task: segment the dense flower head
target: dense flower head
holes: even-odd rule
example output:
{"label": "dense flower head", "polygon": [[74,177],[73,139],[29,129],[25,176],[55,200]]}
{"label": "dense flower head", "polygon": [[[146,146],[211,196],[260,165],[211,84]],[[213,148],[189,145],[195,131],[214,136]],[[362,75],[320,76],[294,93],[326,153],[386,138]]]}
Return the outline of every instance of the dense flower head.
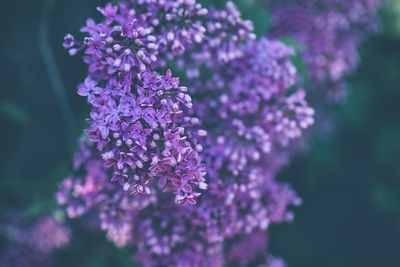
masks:
{"label": "dense flower head", "polygon": [[232,2],[227,2],[225,9],[219,10],[211,7],[208,16],[209,19],[206,24],[207,33],[205,43],[202,45],[207,46],[207,49],[203,49],[203,52],[209,52],[221,62],[227,62],[236,58],[243,56],[242,50],[237,45],[238,42],[250,40],[254,40],[256,37],[253,31],[253,23],[249,20],[243,20],[240,13],[236,7]]}
{"label": "dense flower head", "polygon": [[228,266],[247,266],[270,267],[286,267],[285,262],[280,258],[266,254],[265,247],[267,246],[268,242],[266,235],[261,231],[255,231],[250,234],[238,239],[231,240],[231,246],[227,250],[227,261],[230,265]]}
{"label": "dense flower head", "polygon": [[[306,102],[304,90],[295,87],[297,76],[296,70],[290,61],[289,56],[294,54],[293,49],[278,41],[273,41],[263,38],[257,41],[249,39],[246,43],[237,39],[236,46],[242,50],[242,56],[228,61],[221,61],[212,55],[214,48],[208,46],[201,48],[202,52],[195,51],[194,56],[185,58],[188,66],[195,61],[199,66],[191,66],[191,73],[198,73],[197,77],[189,75],[197,105],[194,106],[193,114],[202,120],[200,126],[208,130],[209,137],[200,141],[204,147],[206,165],[214,167],[206,171],[211,178],[216,170],[226,170],[241,178],[241,171],[257,163],[271,151],[273,147],[288,146],[290,140],[300,137],[303,130],[313,124],[314,111]],[[207,75],[207,79],[198,79]]]}
{"label": "dense flower head", "polygon": [[[159,183],[178,196],[186,201],[194,201],[193,197],[198,193],[192,193],[192,187],[206,187],[203,168],[198,152],[195,147],[199,133],[186,131],[195,124],[197,119],[193,118],[188,122],[179,122],[183,112],[179,105],[192,106],[190,98],[186,93],[186,87],[179,86],[179,79],[172,77],[169,69],[165,75],[161,76],[155,72],[146,72],[141,74],[135,91],[130,90],[119,92],[114,88],[107,88],[93,87],[100,91],[97,95],[87,97],[93,106],[88,122],[92,125],[86,132],[91,142],[96,142],[107,167],[111,167],[115,170],[111,180],[119,182],[125,189],[133,194],[140,193],[151,194],[150,184],[155,178],[159,178]],[[80,88],[88,88],[96,83],[88,77]],[[184,126],[188,126],[185,131]]]}
{"label": "dense flower head", "polygon": [[327,93],[330,97],[339,98],[346,93],[345,86],[343,82],[343,78],[355,69],[358,59],[358,54],[357,52],[360,41],[364,39],[367,33],[374,32],[378,29],[378,23],[376,11],[381,0],[329,0],[283,1],[267,0],[266,2],[270,5],[272,17],[272,30],[275,36],[292,38],[304,45],[303,57],[309,75],[313,80],[315,87],[328,89]]}
{"label": "dense flower head", "polygon": [[[133,245],[137,246],[137,251],[133,258],[147,266],[221,266],[230,261],[228,250],[236,240],[246,239],[248,235],[260,234],[272,223],[277,223],[292,219],[292,213],[286,209],[288,205],[299,205],[299,200],[287,184],[277,183],[274,179],[274,172],[281,167],[282,161],[272,162],[265,165],[264,173],[255,173],[241,183],[219,182],[211,183],[209,188],[196,206],[188,205],[184,207],[176,205],[170,195],[164,194],[140,195],[133,197],[116,184],[109,182],[107,172],[113,171],[103,166],[102,160],[96,152],[95,146],[86,140],[82,138],[80,150],[75,159],[76,163],[76,174],[65,179],[61,185],[57,195],[58,202],[65,207],[69,217],[76,217],[85,214],[93,214],[97,215],[101,228],[107,232],[107,237],[118,246]],[[265,245],[261,244],[256,250],[265,250]]]}
{"label": "dense flower head", "polygon": [[[291,140],[298,139],[313,122],[314,110],[307,104],[305,90],[297,85],[298,78],[296,70],[290,60],[295,51],[281,42],[265,38],[256,39],[251,22],[241,19],[240,13],[230,1],[222,11],[212,8],[208,11],[194,1],[131,0],[116,7],[109,5],[98,9],[105,17],[104,21],[97,24],[91,19],[82,30],[90,35],[82,42],[78,42],[70,35],[66,36],[64,46],[73,54],[81,50],[84,54],[84,60],[89,66],[89,75],[78,88],[78,94],[86,97],[91,106],[87,138],[82,138],[79,150],[74,159],[74,173],[63,181],[57,194],[58,203],[64,207],[69,217],[77,217],[88,213],[96,215],[108,238],[118,246],[132,245],[137,248],[132,258],[147,266],[223,266],[236,259],[230,251],[235,251],[236,244],[264,233],[270,224],[293,220],[293,214],[288,208],[301,202],[288,184],[278,182],[274,179],[293,149]],[[265,254],[267,243],[261,238],[252,251],[239,260],[244,265],[258,255],[267,266],[279,266],[279,261]]]}
{"label": "dense flower head", "polygon": [[[140,193],[151,194],[152,190],[151,184],[154,179],[166,190],[176,195],[176,202],[182,204],[195,203],[194,199],[200,195],[196,188],[205,189],[204,169],[198,149],[196,151],[197,138],[207,134],[203,129],[191,130],[192,126],[198,124],[198,120],[194,117],[183,116],[186,109],[192,108],[192,99],[187,93],[187,87],[180,85],[179,78],[173,77],[169,69],[162,73],[153,70],[163,64],[159,56],[166,58],[183,52],[186,45],[196,42],[201,42],[205,30],[197,19],[208,12],[193,1],[185,1],[134,1],[121,3],[119,7],[109,4],[104,8],[97,8],[107,19],[97,24],[91,18],[81,30],[89,35],[83,42],[77,42],[70,34],[65,37],[64,47],[68,48],[71,55],[80,50],[84,51],[84,60],[89,66],[89,74],[84,83],[78,86],[78,94],[86,97],[92,108],[89,120],[90,128],[85,131],[91,141],[95,143],[105,162],[106,166],[114,169],[111,180],[120,183],[125,190],[135,194]],[[183,23],[188,20],[192,23]]]}

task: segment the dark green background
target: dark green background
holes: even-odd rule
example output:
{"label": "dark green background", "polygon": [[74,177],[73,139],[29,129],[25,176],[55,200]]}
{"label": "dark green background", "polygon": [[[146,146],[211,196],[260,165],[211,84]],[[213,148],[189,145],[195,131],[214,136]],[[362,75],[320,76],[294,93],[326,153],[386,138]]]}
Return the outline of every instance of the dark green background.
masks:
{"label": "dark green background", "polygon": [[[393,0],[387,2],[381,12],[383,32],[367,40],[360,49],[361,63],[355,74],[348,78],[351,89],[348,101],[333,108],[336,129],[328,136],[311,137],[309,149],[294,159],[291,165],[282,172],[279,178],[284,181],[289,180],[304,202],[302,206],[295,209],[296,215],[294,223],[270,227],[271,252],[284,257],[290,266],[325,266],[329,267],[346,266],[400,266],[400,72],[400,1]],[[99,19],[95,6],[105,4],[105,1],[57,0],[35,1],[29,0],[3,1],[0,10],[1,33],[0,124],[1,129],[0,148],[0,214],[14,209],[21,210],[31,217],[57,209],[54,194],[58,184],[69,172],[77,138],[82,131],[89,108],[84,99],[76,95],[76,85],[84,79],[87,70],[79,57],[69,57],[61,45],[63,37],[68,32],[76,34],[89,16]],[[129,248],[118,249],[106,241],[102,233],[89,230],[75,219],[72,223],[74,236],[70,247],[57,253],[55,258],[56,266],[131,266]],[[254,20],[257,33],[263,32],[268,26],[268,13],[266,9],[247,1],[238,2],[245,17]],[[58,84],[59,80],[50,80],[48,73],[57,70],[53,67],[45,68],[46,59],[50,64],[55,61],[63,87]],[[47,49],[44,58],[39,48],[39,41],[41,46],[48,44],[54,55]],[[0,237],[0,252],[7,244],[7,239]],[[63,93],[55,93],[64,87]]]}

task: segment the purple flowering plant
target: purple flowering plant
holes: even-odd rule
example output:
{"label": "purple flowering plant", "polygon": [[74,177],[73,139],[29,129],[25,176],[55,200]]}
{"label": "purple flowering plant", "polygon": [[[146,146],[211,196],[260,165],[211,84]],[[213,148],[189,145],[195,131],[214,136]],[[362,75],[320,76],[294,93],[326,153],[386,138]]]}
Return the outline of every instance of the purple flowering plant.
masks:
{"label": "purple flowering plant", "polygon": [[[83,83],[78,86],[78,94],[86,98],[91,107],[87,128],[74,159],[74,173],[63,181],[57,193],[57,199],[70,218],[93,213],[98,219],[100,227],[117,246],[132,245],[136,247],[133,258],[145,266],[206,266],[245,265],[256,258],[261,266],[278,267],[286,264],[280,259],[266,253],[268,242],[265,231],[270,224],[293,220],[293,215],[288,206],[299,205],[301,201],[289,185],[276,180],[276,175],[289,160],[291,155],[301,148],[303,132],[314,123],[314,110],[307,101],[306,91],[290,58],[296,53],[293,48],[268,35],[256,37],[251,21],[242,19],[239,11],[231,1],[223,9],[205,8],[194,0],[128,0],[117,4],[98,8],[105,18],[99,24],[90,18],[81,30],[87,37],[78,41],[70,34],[65,35],[64,45],[70,55],[83,54],[83,60],[88,66],[88,74]],[[363,27],[363,12],[372,12],[376,5],[369,0],[368,8],[356,5],[356,14],[332,12],[332,27],[328,28],[344,48],[335,56],[327,46],[320,47],[315,43],[323,41],[324,32],[312,30],[300,23],[292,25],[285,22],[283,8],[298,8],[305,12],[294,12],[294,18],[304,15],[304,23],[310,23],[315,27],[325,17],[325,9],[345,1],[326,0],[326,6],[309,3],[281,5],[281,1],[269,1],[273,12],[274,38],[289,34],[312,47],[301,54],[305,61],[311,77],[322,87],[337,81],[354,67],[353,58],[358,41],[350,33],[354,27]],[[321,19],[311,22],[304,14],[308,8],[321,10]],[[324,56],[325,64],[317,61]]]}

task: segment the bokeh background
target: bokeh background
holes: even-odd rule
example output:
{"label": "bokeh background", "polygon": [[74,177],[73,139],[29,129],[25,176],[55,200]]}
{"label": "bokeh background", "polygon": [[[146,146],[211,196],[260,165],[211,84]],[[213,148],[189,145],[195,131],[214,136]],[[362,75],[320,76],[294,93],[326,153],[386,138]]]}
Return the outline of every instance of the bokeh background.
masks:
{"label": "bokeh background", "polygon": [[[331,267],[344,266],[382,266],[395,267],[400,266],[400,0],[387,0],[380,11],[382,24],[382,33],[370,37],[360,48],[360,64],[356,72],[348,78],[350,92],[346,101],[334,107],[334,127],[328,134],[312,136],[308,149],[294,158],[291,164],[280,175],[279,179],[291,182],[294,188],[303,199],[303,205],[295,210],[296,217],[293,223],[274,226],[270,228],[271,251],[285,259],[289,266],[324,266]],[[61,45],[64,35],[69,32],[76,33],[88,17],[101,18],[94,7],[107,3],[102,0],[43,0],[2,1],[0,12],[0,22],[2,26],[0,58],[0,135],[0,219],[15,209],[30,218],[46,212],[55,212],[61,217],[54,196],[58,183],[70,172],[72,155],[77,145],[77,139],[85,125],[84,118],[88,115],[89,108],[84,99],[76,95],[76,85],[84,79],[87,69],[79,57],[69,57]],[[103,233],[90,230],[90,226],[82,225],[78,220],[67,222],[72,225],[73,237],[70,246],[56,253],[54,266],[132,266],[129,256],[129,248],[119,249],[105,239]],[[268,11],[263,7],[248,1],[237,2],[245,18],[253,20],[258,34],[268,29]],[[0,236],[0,253],[7,246],[8,240],[5,236]]]}

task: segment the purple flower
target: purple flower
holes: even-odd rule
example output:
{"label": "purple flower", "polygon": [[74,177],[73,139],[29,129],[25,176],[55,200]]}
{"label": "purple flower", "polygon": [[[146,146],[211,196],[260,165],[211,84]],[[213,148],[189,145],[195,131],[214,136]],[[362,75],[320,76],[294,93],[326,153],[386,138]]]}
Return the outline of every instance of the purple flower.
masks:
{"label": "purple flower", "polygon": [[142,146],[146,146],[146,138],[152,131],[152,130],[148,128],[144,128],[142,124],[140,122],[136,122],[133,126],[133,130],[132,137]]}
{"label": "purple flower", "polygon": [[64,47],[66,49],[73,47],[75,43],[75,39],[74,38],[71,34],[67,34],[64,38],[63,48]]}
{"label": "purple flower", "polygon": [[327,96],[332,99],[339,99],[346,94],[344,87],[343,77],[353,71],[357,64],[358,59],[357,50],[361,40],[363,40],[367,33],[376,32],[378,28],[377,9],[381,1],[379,0],[347,0],[321,1],[317,0],[295,1],[287,1],[263,0],[271,6],[272,22],[272,32],[276,37],[289,36],[297,40],[305,46],[302,52],[302,56],[307,68],[313,87],[327,89]]}
{"label": "purple flower", "polygon": [[86,26],[85,26],[81,28],[81,32],[86,32],[93,36],[97,36],[97,26],[94,20],[90,18],[86,20]]}
{"label": "purple flower", "polygon": [[0,232],[0,234],[9,239],[9,245],[5,247],[0,254],[0,266],[53,266],[52,257],[53,252],[66,246],[67,246],[70,241],[71,230],[53,217],[48,215],[43,215],[31,222],[32,220],[25,217],[18,213],[12,213],[0,221],[2,226]]}
{"label": "purple flower", "polygon": [[137,90],[139,94],[137,101],[139,105],[145,104],[148,105],[152,105],[154,102],[154,98],[152,98],[156,95],[156,91],[150,88],[151,89],[145,89],[139,86],[138,88],[137,86]]}
{"label": "purple flower", "polygon": [[167,70],[166,75],[161,78],[161,82],[162,86],[165,90],[168,90],[172,88],[176,88],[179,84],[179,78],[176,78],[172,77],[172,74],[170,70],[168,68],[168,72]]}
{"label": "purple flower", "polygon": [[93,121],[92,125],[91,123],[90,131],[95,132],[98,130],[99,130],[103,139],[107,138],[108,134],[109,136],[110,126],[110,121],[106,119],[106,117],[101,113],[91,112],[91,121]]}
{"label": "purple flower", "polygon": [[78,88],[78,94],[82,96],[87,96],[91,97],[95,94],[99,95],[103,92],[102,88],[98,87],[96,87],[97,83],[89,77],[87,77],[84,82],[84,84],[81,84]]}
{"label": "purple flower", "polygon": [[155,119],[156,115],[156,111],[152,108],[146,108],[142,110],[144,111],[143,112],[142,117],[146,123],[150,125],[150,127],[154,127],[156,125],[156,121]]}
{"label": "purple flower", "polygon": [[118,7],[119,6],[112,6],[112,4],[111,3],[107,3],[107,4],[104,8],[98,7],[97,6],[97,10],[101,12],[107,19],[107,23],[110,24],[116,16],[117,15]]}
{"label": "purple flower", "polygon": [[[117,171],[114,172],[114,176],[111,179],[111,181],[117,181],[122,185],[124,185],[125,181],[128,177],[128,175],[127,174],[117,170]],[[130,165],[133,163],[127,155],[122,156],[122,157],[126,156],[126,158],[121,158],[123,159],[118,162],[119,165],[123,166],[123,164],[126,164]]]}
{"label": "purple flower", "polygon": [[84,41],[87,46],[85,53],[91,55],[95,55],[95,56],[100,58],[102,57],[102,53],[101,49],[105,46],[105,43],[101,41],[95,41],[94,39],[90,38],[86,38],[85,41]]}

